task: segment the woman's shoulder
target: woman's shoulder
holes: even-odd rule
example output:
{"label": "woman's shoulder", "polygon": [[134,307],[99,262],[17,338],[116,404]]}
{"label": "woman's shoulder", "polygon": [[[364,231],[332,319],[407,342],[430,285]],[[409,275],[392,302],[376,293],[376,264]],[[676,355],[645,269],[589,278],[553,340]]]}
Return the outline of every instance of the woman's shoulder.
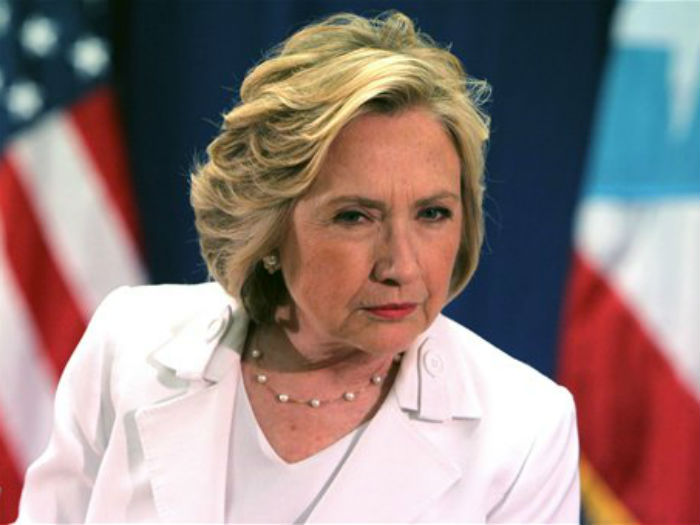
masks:
{"label": "woman's shoulder", "polygon": [[442,314],[432,326],[430,331],[447,350],[458,369],[463,380],[470,383],[483,405],[508,407],[508,411],[529,411],[538,406],[555,404],[566,411],[574,406],[571,396],[567,390],[533,367],[517,359],[492,344],[468,328]]}
{"label": "woman's shoulder", "polygon": [[207,315],[213,318],[223,309],[228,308],[237,309],[236,303],[218,284],[213,282],[193,285],[184,285],[168,284],[120,287],[109,293],[97,309],[90,323],[91,326],[121,338],[137,337],[145,341],[169,333],[176,332],[192,320]]}
{"label": "woman's shoulder", "polygon": [[448,457],[461,470],[463,477],[456,490],[463,490],[459,497],[469,498],[475,487],[486,487],[482,499],[491,522],[507,522],[557,521],[554,516],[564,515],[562,510],[575,513],[578,503],[578,444],[574,403],[570,393],[540,372],[504,352],[467,328],[441,315],[433,324],[427,335],[431,342],[429,351],[441,351],[449,375],[450,403],[462,404],[469,409],[443,426],[444,432],[425,433],[436,446],[448,451]]}
{"label": "woman's shoulder", "polygon": [[98,310],[119,310],[137,317],[143,316],[152,321],[159,319],[166,320],[174,320],[195,314],[204,308],[208,308],[218,304],[222,307],[234,303],[232,299],[217,282],[208,282],[199,284],[167,284],[132,286],[123,286],[112,291],[103,301]]}
{"label": "woman's shoulder", "polygon": [[[193,285],[155,285],[119,288],[110,293],[98,307],[65,369],[61,383],[73,387],[78,383],[90,391],[90,397],[98,399],[107,393],[113,400],[132,397],[134,406],[149,398],[149,392],[154,391],[154,396],[160,395],[158,378],[175,377],[176,372],[194,364],[206,365],[208,356],[217,345],[221,330],[237,308],[235,303],[217,283]],[[217,338],[209,337],[216,322]],[[164,375],[166,369],[171,371]]]}
{"label": "woman's shoulder", "polygon": [[[193,285],[152,285],[116,288],[99,305],[69,362],[68,369],[80,362],[93,369],[98,361],[111,363],[109,367],[119,370],[146,363],[156,350],[195,332],[200,336],[200,347],[209,347],[207,335],[214,323],[229,319],[232,313],[240,310],[233,299],[216,282]],[[190,348],[195,341],[191,338],[189,342]]]}

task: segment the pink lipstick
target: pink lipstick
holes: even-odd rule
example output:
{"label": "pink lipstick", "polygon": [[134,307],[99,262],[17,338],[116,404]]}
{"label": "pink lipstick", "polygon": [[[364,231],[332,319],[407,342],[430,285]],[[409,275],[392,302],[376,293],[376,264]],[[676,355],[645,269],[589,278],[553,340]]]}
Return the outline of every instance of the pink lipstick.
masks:
{"label": "pink lipstick", "polygon": [[380,318],[391,320],[399,320],[404,318],[411,314],[416,308],[416,303],[393,303],[366,308],[366,310]]}

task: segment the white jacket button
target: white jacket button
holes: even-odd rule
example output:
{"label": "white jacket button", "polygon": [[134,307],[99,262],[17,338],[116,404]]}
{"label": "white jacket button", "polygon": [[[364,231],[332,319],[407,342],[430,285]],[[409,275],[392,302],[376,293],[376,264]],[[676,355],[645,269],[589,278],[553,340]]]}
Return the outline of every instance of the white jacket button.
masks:
{"label": "white jacket button", "polygon": [[445,368],[443,360],[435,351],[429,349],[423,356],[423,364],[427,372],[433,377],[437,377],[443,374]]}

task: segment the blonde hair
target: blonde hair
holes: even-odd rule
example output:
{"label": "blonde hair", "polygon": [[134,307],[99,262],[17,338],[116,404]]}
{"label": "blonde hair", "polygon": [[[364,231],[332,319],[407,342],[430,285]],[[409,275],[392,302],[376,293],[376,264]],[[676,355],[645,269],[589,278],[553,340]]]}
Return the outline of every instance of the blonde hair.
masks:
{"label": "blonde hair", "polygon": [[489,120],[480,107],[489,94],[487,83],[467,77],[458,58],[416,29],[410,19],[400,12],[389,12],[372,19],[345,13],[331,16],[296,32],[246,75],[240,90],[240,102],[224,116],[223,128],[207,149],[208,161],[196,168],[191,178],[191,197],[202,254],[211,276],[233,296],[240,299],[254,320],[269,323],[277,307],[288,296],[280,271],[270,276],[261,265],[261,258],[274,250],[282,239],[291,207],[314,181],[328,149],[340,130],[358,115],[369,112],[394,113],[410,107],[423,106],[439,119],[453,140],[461,160],[464,227],[450,286],[452,298],[464,288],[476,269],[483,237],[482,199],[485,144],[489,133]]}

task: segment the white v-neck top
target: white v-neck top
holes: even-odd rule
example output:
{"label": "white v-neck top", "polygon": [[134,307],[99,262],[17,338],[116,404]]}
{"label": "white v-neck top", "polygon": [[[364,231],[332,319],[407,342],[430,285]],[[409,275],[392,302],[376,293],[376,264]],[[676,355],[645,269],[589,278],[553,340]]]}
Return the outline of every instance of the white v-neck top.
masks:
{"label": "white v-neck top", "polygon": [[310,457],[295,463],[288,463],[275,452],[260,428],[254,414],[242,380],[240,380],[237,389],[232,420],[226,505],[226,523],[303,523],[311,512],[339,471],[360,437],[365,425],[359,427],[333,444]]}

